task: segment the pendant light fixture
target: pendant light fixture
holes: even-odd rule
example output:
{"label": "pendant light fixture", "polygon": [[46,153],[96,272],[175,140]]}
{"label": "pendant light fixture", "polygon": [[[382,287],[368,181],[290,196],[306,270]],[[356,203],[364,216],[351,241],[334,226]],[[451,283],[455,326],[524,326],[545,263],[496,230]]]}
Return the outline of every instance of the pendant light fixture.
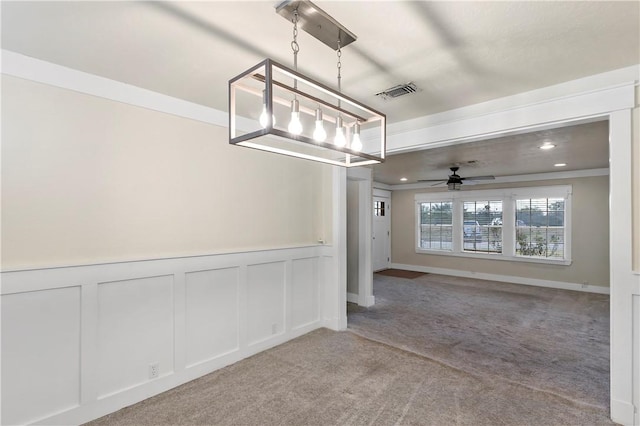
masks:
{"label": "pendant light fixture", "polygon": [[[276,12],[284,17],[293,24],[293,40],[290,45],[293,52],[293,70],[268,58],[229,81],[229,143],[233,144],[346,167],[380,163],[384,161],[386,148],[386,116],[342,93],[341,80],[341,64],[342,49],[356,40],[355,36],[333,18],[308,0],[287,0],[276,6]],[[332,89],[298,72],[297,56],[300,49],[297,38],[299,27],[315,37],[337,53],[338,90]]]}

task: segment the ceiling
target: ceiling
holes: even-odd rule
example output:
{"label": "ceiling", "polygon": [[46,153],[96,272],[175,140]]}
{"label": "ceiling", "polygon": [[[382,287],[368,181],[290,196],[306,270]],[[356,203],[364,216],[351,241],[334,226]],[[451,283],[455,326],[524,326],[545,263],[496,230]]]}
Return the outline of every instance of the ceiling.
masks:
{"label": "ceiling", "polygon": [[[368,1],[314,1],[358,37],[357,41],[342,50],[342,87],[344,93],[387,114],[389,124],[503,97],[640,63],[640,2],[476,2]],[[61,2],[1,1],[2,48],[226,111],[228,80],[268,57],[291,66],[292,25],[275,12],[276,1],[150,2]],[[523,168],[514,166],[514,157],[500,158],[504,151],[484,142],[484,148],[452,147],[389,157],[388,163],[375,170],[382,181],[395,181],[402,166],[413,177],[430,178],[429,168],[477,158],[474,174],[508,174]],[[299,70],[313,78],[335,88],[337,71],[335,52],[303,31],[299,32]],[[374,94],[406,81],[416,83],[419,92],[385,102]],[[530,152],[514,145],[512,155]],[[504,147],[517,141],[497,140]],[[565,132],[557,137],[579,139]],[[584,149],[569,151],[579,158]],[[602,147],[587,150],[600,153]],[[584,165],[593,161],[585,158]]]}
{"label": "ceiling", "polygon": [[[508,176],[592,169],[609,168],[608,145],[608,121],[599,121],[579,125],[513,135],[461,144],[417,151],[389,156],[384,163],[373,167],[375,181],[393,185],[414,183],[422,179],[445,179],[451,174],[450,167],[459,166],[458,174],[463,177],[494,175],[496,178]],[[552,149],[544,150],[539,148],[546,143],[556,146]],[[554,165],[562,163],[567,164],[561,168]],[[474,183],[466,180],[465,185]],[[486,184],[493,181],[481,181]]]}

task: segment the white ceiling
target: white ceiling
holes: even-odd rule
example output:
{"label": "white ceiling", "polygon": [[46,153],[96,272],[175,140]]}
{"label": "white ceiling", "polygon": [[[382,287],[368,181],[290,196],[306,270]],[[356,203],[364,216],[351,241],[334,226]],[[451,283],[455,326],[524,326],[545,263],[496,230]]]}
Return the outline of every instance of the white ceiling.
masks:
{"label": "white ceiling", "polygon": [[[358,41],[344,48],[342,59],[343,91],[358,100],[386,113],[392,123],[502,97],[640,63],[640,2],[433,2],[411,1],[317,1],[318,5],[358,36]],[[292,25],[275,12],[274,1],[154,2],[58,2],[2,1],[2,48],[226,111],[228,80],[267,57],[292,65],[290,47]],[[299,37],[299,70],[330,86],[336,86],[336,52],[302,31]],[[417,84],[420,92],[387,102],[375,97],[375,93],[409,80]],[[391,181],[397,176],[394,155],[378,174]],[[463,155],[454,148],[441,148],[439,164]],[[431,164],[422,161],[412,175],[425,177]],[[508,169],[492,168],[488,174],[510,174]],[[507,161],[497,161],[501,165],[515,162],[512,157]],[[494,150],[495,157],[503,151]]]}

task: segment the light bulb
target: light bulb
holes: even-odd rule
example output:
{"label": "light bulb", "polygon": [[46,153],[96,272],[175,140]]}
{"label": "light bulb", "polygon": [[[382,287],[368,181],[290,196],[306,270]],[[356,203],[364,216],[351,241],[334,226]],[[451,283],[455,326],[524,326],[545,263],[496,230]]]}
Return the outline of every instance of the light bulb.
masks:
{"label": "light bulb", "polygon": [[263,105],[262,113],[260,114],[259,121],[260,125],[264,128],[266,128],[268,123],[268,115],[266,109],[266,105]]}
{"label": "light bulb", "polygon": [[[266,105],[264,103],[262,112],[259,118],[259,122],[262,127],[266,129],[268,122],[268,115]],[[276,123],[275,115],[272,115],[272,127],[275,127]]]}
{"label": "light bulb", "polygon": [[322,110],[318,108],[316,111],[316,115],[315,128],[313,135],[313,139],[318,142],[323,142],[326,140],[327,134],[324,128],[322,114]]}
{"label": "light bulb", "polygon": [[292,134],[297,135],[301,134],[303,129],[299,117],[299,113],[293,112],[291,114],[291,120],[288,126],[288,131]]}
{"label": "light bulb", "polygon": [[303,129],[300,119],[299,109],[299,105],[298,101],[294,99],[291,104],[291,119],[288,128],[289,133],[294,135],[298,135],[302,133]]}
{"label": "light bulb", "polygon": [[339,115],[336,120],[336,132],[334,142],[335,145],[339,147],[344,147],[346,144],[346,139],[344,133],[344,129],[342,124],[343,122],[342,118]]}
{"label": "light bulb", "polygon": [[[266,101],[266,90],[263,90],[263,106],[262,111],[259,117],[259,121],[260,125],[264,128],[266,128],[268,124],[267,99]],[[272,122],[271,124],[274,128],[276,124],[275,115],[272,115]]]}
{"label": "light bulb", "polygon": [[351,149],[358,152],[362,150],[363,146],[360,136],[360,126],[358,122],[356,122],[354,126],[354,133],[353,138],[351,144]]}

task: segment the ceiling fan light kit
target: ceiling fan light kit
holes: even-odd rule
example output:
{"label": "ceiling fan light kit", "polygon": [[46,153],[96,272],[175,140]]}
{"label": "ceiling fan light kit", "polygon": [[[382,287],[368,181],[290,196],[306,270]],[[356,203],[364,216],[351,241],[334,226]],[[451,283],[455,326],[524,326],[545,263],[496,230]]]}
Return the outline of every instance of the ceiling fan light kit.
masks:
{"label": "ceiling fan light kit", "polygon": [[449,167],[452,173],[447,179],[436,179],[418,180],[418,182],[438,182],[431,186],[439,185],[443,183],[446,183],[448,190],[451,191],[460,190],[464,181],[471,181],[469,182],[484,180],[493,180],[496,178],[490,175],[484,176],[462,177],[456,173],[460,168],[458,166]]}
{"label": "ceiling fan light kit", "polygon": [[[294,26],[291,46],[294,56],[294,69],[289,68],[271,59],[266,59],[229,81],[229,144],[236,145],[347,167],[384,163],[386,148],[386,115],[341,93],[341,48],[355,41],[356,37],[329,15],[308,0],[287,0],[276,7],[276,12],[292,22]],[[299,50],[297,39],[297,25],[337,52],[338,90],[333,89],[297,71],[297,54]]]}

